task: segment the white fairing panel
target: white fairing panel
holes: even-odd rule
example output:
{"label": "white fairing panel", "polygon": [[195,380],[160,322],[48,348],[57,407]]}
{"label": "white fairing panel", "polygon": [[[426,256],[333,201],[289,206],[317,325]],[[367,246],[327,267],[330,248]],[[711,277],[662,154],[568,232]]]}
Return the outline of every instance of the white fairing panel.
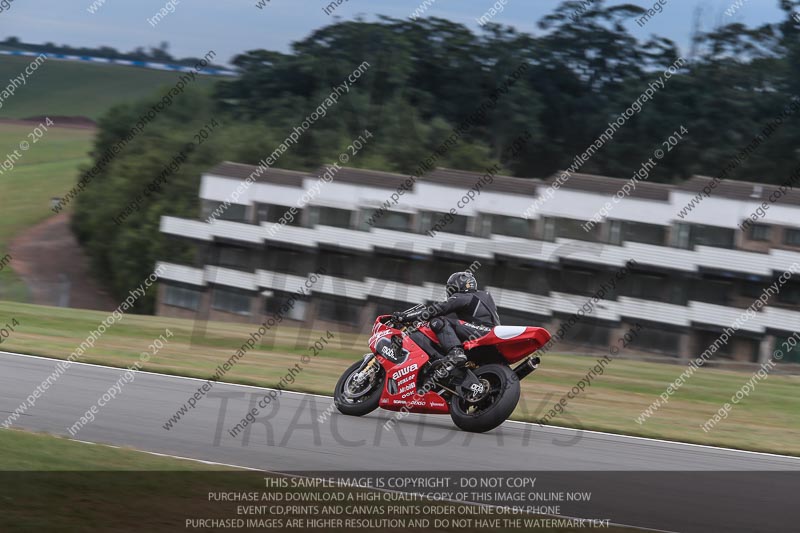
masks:
{"label": "white fairing panel", "polygon": [[524,333],[527,327],[523,326],[496,326],[493,331],[495,335],[499,338],[504,339],[510,339],[518,336]]}

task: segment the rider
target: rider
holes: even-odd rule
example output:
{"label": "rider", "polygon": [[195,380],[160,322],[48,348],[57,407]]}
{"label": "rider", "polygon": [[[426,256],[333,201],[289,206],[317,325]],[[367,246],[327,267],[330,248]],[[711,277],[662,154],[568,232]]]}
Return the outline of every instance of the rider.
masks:
{"label": "rider", "polygon": [[430,321],[430,326],[436,333],[440,344],[447,354],[447,359],[458,367],[468,362],[462,342],[479,338],[489,333],[492,327],[500,324],[496,305],[490,293],[478,290],[476,279],[470,271],[452,273],[446,284],[446,300],[430,304],[417,310],[406,313],[400,312],[392,314],[399,322],[408,322],[416,320]]}

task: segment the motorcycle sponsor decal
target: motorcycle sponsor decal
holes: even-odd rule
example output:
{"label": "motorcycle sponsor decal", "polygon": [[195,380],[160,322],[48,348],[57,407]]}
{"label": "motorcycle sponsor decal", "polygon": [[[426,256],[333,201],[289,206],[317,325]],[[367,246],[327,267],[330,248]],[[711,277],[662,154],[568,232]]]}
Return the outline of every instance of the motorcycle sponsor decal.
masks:
{"label": "motorcycle sponsor decal", "polygon": [[397,384],[400,385],[407,383],[413,379],[414,379],[414,376],[409,376],[397,381]]}
{"label": "motorcycle sponsor decal", "polygon": [[401,388],[400,388],[399,392],[404,392],[415,389],[415,384],[413,383],[411,383],[407,385]]}
{"label": "motorcycle sponsor decal", "polygon": [[370,346],[371,345],[375,343],[383,337],[393,334],[391,330],[383,330],[385,331],[380,331],[372,335],[372,336],[369,341]]}
{"label": "motorcycle sponsor decal", "polygon": [[470,389],[473,393],[478,394],[484,392],[484,387],[482,384],[478,383],[473,383],[470,387]]}
{"label": "motorcycle sponsor decal", "polygon": [[401,398],[405,398],[414,394],[414,391],[412,390],[409,391],[401,395]]}
{"label": "motorcycle sponsor decal", "polygon": [[398,349],[398,347],[394,346],[392,342],[389,338],[385,337],[379,340],[375,346],[375,352],[394,363],[399,364],[405,361],[409,352],[405,349]]}
{"label": "motorcycle sponsor decal", "polygon": [[405,376],[414,371],[418,369],[418,364],[414,363],[395,372],[391,377],[391,379],[397,379],[401,377]]}

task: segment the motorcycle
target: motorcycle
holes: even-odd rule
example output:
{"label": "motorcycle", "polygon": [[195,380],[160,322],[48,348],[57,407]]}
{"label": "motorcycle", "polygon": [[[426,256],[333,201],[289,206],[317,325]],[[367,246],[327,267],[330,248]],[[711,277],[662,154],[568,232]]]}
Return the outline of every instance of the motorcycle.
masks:
{"label": "motorcycle", "polygon": [[[417,321],[410,325],[399,323],[390,315],[381,315],[376,318],[369,341],[370,351],[346,370],[335,385],[334,402],[341,414],[363,416],[379,408],[407,413],[449,414],[457,427],[468,432],[486,432],[502,424],[516,408],[520,395],[520,381],[536,370],[541,360],[532,354],[548,342],[550,335],[545,328],[520,326],[496,326],[488,328],[483,336],[464,342],[464,349],[469,361],[463,367],[453,368],[448,362],[436,335],[427,321]],[[409,309],[406,314],[424,306],[420,305]]]}

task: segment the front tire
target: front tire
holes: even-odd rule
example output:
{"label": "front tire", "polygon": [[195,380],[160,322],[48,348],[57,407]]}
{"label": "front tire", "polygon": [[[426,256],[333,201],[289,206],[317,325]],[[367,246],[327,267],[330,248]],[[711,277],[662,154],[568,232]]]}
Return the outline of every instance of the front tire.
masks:
{"label": "front tire", "polygon": [[489,390],[481,399],[475,402],[470,402],[458,396],[450,397],[450,415],[456,426],[465,431],[481,433],[495,428],[503,423],[512,413],[516,407],[520,397],[520,385],[519,380],[512,370],[505,364],[489,364],[472,371],[485,387],[488,383]]}
{"label": "front tire", "polygon": [[346,394],[346,387],[350,387],[353,376],[362,365],[362,361],[358,361],[349,367],[342,375],[337,382],[334,394],[334,402],[338,410],[345,415],[356,416],[363,416],[373,411],[378,408],[384,380],[385,373],[382,367],[380,367],[369,384],[365,384],[371,389],[356,398],[352,398]]}

